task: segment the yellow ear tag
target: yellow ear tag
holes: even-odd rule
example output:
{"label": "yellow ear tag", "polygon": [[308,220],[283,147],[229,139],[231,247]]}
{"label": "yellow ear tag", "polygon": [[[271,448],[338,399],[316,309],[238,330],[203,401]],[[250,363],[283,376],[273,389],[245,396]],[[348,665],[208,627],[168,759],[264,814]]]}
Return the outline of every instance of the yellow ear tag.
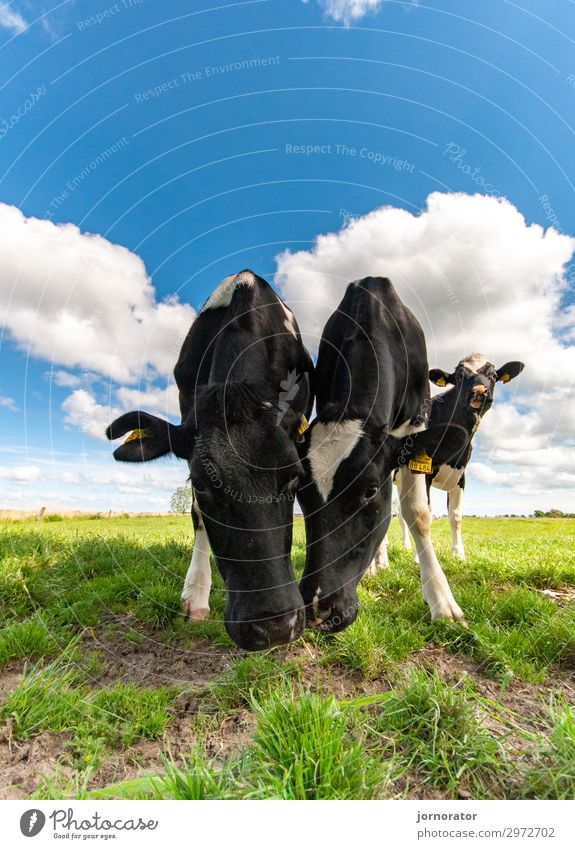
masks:
{"label": "yellow ear tag", "polygon": [[432,470],[432,458],[427,455],[428,454],[423,453],[409,461],[408,468],[412,471],[420,473],[431,474]]}
{"label": "yellow ear tag", "polygon": [[302,415],[299,422],[298,429],[298,433],[299,435],[303,435],[305,431],[309,428],[309,423],[305,415]]}
{"label": "yellow ear tag", "polygon": [[507,373],[506,373],[499,379],[504,383],[506,383],[510,381],[510,375]]}
{"label": "yellow ear tag", "polygon": [[134,429],[128,436],[125,440],[123,444],[127,444],[128,442],[149,437],[150,433],[149,429]]}
{"label": "yellow ear tag", "polygon": [[445,378],[441,377],[436,380],[436,385],[441,386],[441,387],[446,386],[446,382]]}

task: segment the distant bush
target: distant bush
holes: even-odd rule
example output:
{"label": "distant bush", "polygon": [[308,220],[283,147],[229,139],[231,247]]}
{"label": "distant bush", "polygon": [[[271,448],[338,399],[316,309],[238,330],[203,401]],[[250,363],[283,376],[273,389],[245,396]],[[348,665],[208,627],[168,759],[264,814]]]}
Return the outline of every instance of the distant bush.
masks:
{"label": "distant bush", "polygon": [[564,512],[558,509],[554,508],[548,511],[538,510],[534,510],[533,514],[533,518],[575,518],[575,513],[570,513]]}

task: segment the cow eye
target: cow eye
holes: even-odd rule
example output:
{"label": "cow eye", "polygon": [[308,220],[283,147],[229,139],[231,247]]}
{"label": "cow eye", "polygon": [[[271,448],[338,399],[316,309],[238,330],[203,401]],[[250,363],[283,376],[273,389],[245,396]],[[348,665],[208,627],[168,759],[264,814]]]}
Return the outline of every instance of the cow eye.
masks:
{"label": "cow eye", "polygon": [[379,491],[379,486],[373,484],[368,487],[366,491],[364,496],[366,500],[371,500],[376,496]]}

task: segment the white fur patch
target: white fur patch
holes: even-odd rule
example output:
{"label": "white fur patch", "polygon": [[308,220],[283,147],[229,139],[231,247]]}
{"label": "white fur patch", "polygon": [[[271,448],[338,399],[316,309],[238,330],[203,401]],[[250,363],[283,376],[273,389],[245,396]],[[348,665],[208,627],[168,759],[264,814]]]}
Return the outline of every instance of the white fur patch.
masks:
{"label": "white fur patch", "polygon": [[249,271],[244,271],[224,278],[210,296],[201,310],[212,309],[229,306],[231,302],[236,287],[242,285],[253,287],[256,281],[253,273]]}
{"label": "white fur patch", "polygon": [[411,423],[411,419],[409,419],[398,427],[390,431],[390,435],[397,438],[401,438],[405,437],[410,434],[414,433],[419,432],[425,429],[425,423],[416,426]]}
{"label": "white fur patch", "polygon": [[362,435],[362,420],[350,420],[341,422],[315,423],[311,435],[308,456],[314,481],[324,501],[327,500],[332,489],[335,475],[342,461],[349,457]]}
{"label": "white fur patch", "polygon": [[485,356],[481,354],[477,353],[472,353],[466,357],[461,361],[460,365],[465,366],[473,372],[477,372],[484,366],[489,362]]}
{"label": "white fur patch", "polygon": [[432,484],[434,487],[444,491],[449,491],[457,485],[464,471],[464,468],[456,469],[446,464],[440,466],[436,475],[433,479]]}
{"label": "white fur patch", "polygon": [[294,317],[292,312],[284,303],[280,301],[282,307],[286,317],[284,323],[284,325],[288,331],[295,337],[297,338],[297,332]]}

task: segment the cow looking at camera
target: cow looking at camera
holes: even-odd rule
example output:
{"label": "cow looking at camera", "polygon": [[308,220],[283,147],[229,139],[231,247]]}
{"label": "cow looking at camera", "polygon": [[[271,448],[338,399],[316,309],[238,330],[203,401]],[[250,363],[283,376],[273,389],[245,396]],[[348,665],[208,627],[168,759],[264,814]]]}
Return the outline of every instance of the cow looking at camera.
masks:
{"label": "cow looking at camera", "polygon": [[[425,476],[429,501],[430,486],[447,491],[448,513],[452,536],[452,554],[461,559],[465,557],[461,531],[463,494],[465,483],[465,470],[471,458],[473,447],[473,439],[483,417],[493,404],[495,386],[497,382],[507,383],[523,371],[524,363],[510,360],[498,369],[481,354],[475,353],[462,359],[452,373],[437,369],[430,369],[429,378],[434,384],[443,387],[451,384],[453,388],[434,397],[431,404],[430,425],[450,423],[459,425],[465,429],[467,436],[463,450],[448,463],[434,464],[431,473]],[[405,527],[403,537],[409,543]]]}
{"label": "cow looking at camera", "polygon": [[304,434],[304,444],[299,446],[305,473],[297,496],[305,517],[307,544],[305,570],[300,583],[308,624],[326,631],[339,631],[353,622],[358,610],[357,585],[382,542],[389,524],[391,512],[392,471],[399,467],[403,483],[401,494],[403,509],[413,528],[420,559],[422,588],[433,617],[463,618],[432,547],[424,474],[414,470],[435,462],[438,466],[460,452],[466,435],[459,426],[441,425],[424,431],[429,407],[429,390],[427,352],[423,332],[417,320],[401,301],[389,279],[369,277],[350,284],[338,308],[329,319],[322,334],[315,374],[317,417]]}
{"label": "cow looking at camera", "polygon": [[301,470],[295,440],[313,405],[310,383],[313,367],[293,315],[265,280],[246,270],[225,279],[211,295],[194,322],[184,342],[174,372],[179,394],[182,424],[176,426],[140,410],[124,414],[107,428],[108,438],[115,439],[133,431],[113,455],[118,461],[141,462],[172,453],[188,462],[193,491],[194,550],[182,593],[184,612],[193,620],[207,616],[211,577],[209,551],[210,547],[227,588],[225,626],[232,639],[243,649],[256,650],[295,640],[304,629],[304,606],[291,566],[293,500]]}

